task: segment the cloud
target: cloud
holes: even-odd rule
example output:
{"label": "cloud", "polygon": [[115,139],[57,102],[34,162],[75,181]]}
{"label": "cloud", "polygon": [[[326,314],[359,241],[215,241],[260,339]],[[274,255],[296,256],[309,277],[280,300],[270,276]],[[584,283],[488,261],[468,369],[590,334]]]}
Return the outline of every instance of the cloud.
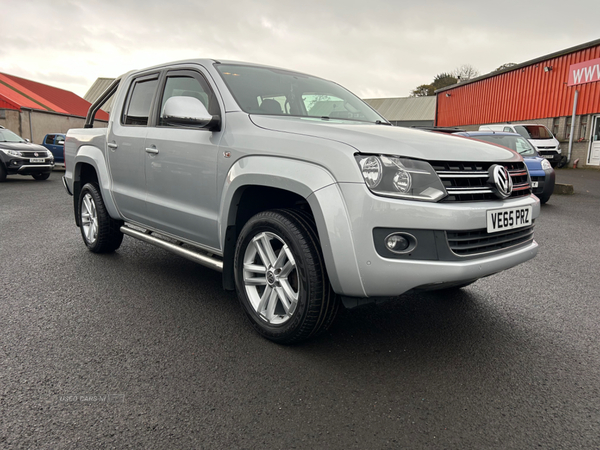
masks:
{"label": "cloud", "polygon": [[[37,76],[36,81],[48,82],[83,95],[97,77],[115,77],[127,71],[168,61],[202,57],[248,61],[284,67],[336,80],[361,96],[407,96],[416,85],[430,82],[436,74],[449,71],[463,64],[470,64],[484,74],[507,62],[521,62],[598,38],[594,22],[577,17],[559,24],[555,12],[565,6],[556,2],[520,2],[508,0],[491,13],[478,2],[470,0],[413,2],[385,0],[357,1],[352,0],[304,1],[276,0],[230,0],[226,2],[192,1],[120,0],[55,1],[30,0],[26,2],[6,0],[3,7],[7,20],[3,22],[3,41],[0,49],[1,71],[21,76]],[[574,1],[569,4],[575,10],[580,2],[586,11],[594,7],[585,2]]]}

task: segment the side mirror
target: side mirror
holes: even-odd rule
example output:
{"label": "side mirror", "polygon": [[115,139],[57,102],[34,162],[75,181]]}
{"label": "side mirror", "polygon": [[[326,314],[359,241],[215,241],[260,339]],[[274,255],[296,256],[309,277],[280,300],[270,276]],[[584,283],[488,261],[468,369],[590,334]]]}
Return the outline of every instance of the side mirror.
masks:
{"label": "side mirror", "polygon": [[218,130],[220,127],[220,117],[210,115],[203,103],[198,99],[194,97],[184,96],[176,96],[168,99],[163,107],[162,118],[166,124],[184,126],[193,126],[203,128],[208,128],[212,130]]}
{"label": "side mirror", "polygon": [[65,140],[64,142],[64,140],[59,140],[57,143],[57,145],[64,145]]}

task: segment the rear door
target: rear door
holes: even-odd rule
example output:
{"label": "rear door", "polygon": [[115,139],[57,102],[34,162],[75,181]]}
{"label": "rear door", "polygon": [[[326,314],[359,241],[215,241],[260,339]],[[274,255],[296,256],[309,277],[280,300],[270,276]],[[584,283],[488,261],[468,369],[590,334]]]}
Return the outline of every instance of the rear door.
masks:
{"label": "rear door", "polygon": [[207,81],[207,77],[199,69],[169,70],[161,80],[156,109],[157,120],[155,126],[149,128],[145,141],[145,156],[148,220],[151,226],[169,233],[215,249],[219,249],[218,234],[218,205],[216,180],[218,147],[222,133],[204,128],[171,126],[166,124],[162,118],[163,107],[167,99],[174,96],[188,96],[198,98],[212,115],[221,114],[220,107],[215,94]]}
{"label": "rear door", "polygon": [[148,130],[148,126],[158,84],[158,73],[151,73],[134,79],[130,85],[126,99],[121,109],[113,112],[119,116],[109,123],[107,143],[107,151],[113,184],[113,193],[115,201],[122,215],[127,219],[145,224],[149,222],[146,206],[145,153],[145,141]]}

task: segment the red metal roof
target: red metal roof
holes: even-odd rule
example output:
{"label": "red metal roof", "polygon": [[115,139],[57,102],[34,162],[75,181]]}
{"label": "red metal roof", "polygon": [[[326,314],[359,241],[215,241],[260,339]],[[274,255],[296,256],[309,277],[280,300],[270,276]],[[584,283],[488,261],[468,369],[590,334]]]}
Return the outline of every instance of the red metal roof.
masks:
{"label": "red metal roof", "polygon": [[[0,73],[0,107],[11,109],[30,108],[35,110],[48,111],[77,116],[85,117],[90,106],[90,103],[73,93],[68,91],[33,81],[7,74]],[[101,110],[96,114],[96,118],[100,120],[108,120],[108,114]]]}
{"label": "red metal roof", "polygon": [[497,74],[490,74],[468,82],[455,85],[436,91],[437,99],[437,126],[458,126],[519,121],[572,115],[574,93],[575,89],[579,90],[577,114],[582,115],[600,112],[600,81],[577,86],[568,86],[570,66],[587,61],[600,58],[600,39],[590,43],[560,52],[522,64]]}

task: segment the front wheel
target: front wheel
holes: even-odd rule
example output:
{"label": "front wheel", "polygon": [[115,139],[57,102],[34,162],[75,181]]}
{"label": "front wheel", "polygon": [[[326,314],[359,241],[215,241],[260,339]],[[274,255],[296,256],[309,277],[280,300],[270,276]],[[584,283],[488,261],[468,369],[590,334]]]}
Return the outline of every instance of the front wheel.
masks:
{"label": "front wheel", "polygon": [[89,250],[95,253],[109,253],[114,251],[120,247],[123,239],[123,235],[120,230],[121,222],[110,217],[107,211],[97,185],[93,183],[87,183],[80,192],[78,209],[81,234],[85,243]]}
{"label": "front wheel", "polygon": [[7,175],[7,171],[1,161],[0,164],[0,182],[4,182],[6,179]]}
{"label": "front wheel", "polygon": [[42,173],[38,174],[35,174],[31,176],[36,180],[39,181],[47,180],[49,178],[50,174],[51,173]]}
{"label": "front wheel", "polygon": [[333,321],[338,307],[337,297],[331,288],[327,275],[314,222],[310,216],[295,210],[273,210],[259,213],[250,219],[243,228],[238,239],[235,255],[235,280],[238,297],[254,328],[263,336],[277,343],[288,344],[299,342],[326,330]]}

